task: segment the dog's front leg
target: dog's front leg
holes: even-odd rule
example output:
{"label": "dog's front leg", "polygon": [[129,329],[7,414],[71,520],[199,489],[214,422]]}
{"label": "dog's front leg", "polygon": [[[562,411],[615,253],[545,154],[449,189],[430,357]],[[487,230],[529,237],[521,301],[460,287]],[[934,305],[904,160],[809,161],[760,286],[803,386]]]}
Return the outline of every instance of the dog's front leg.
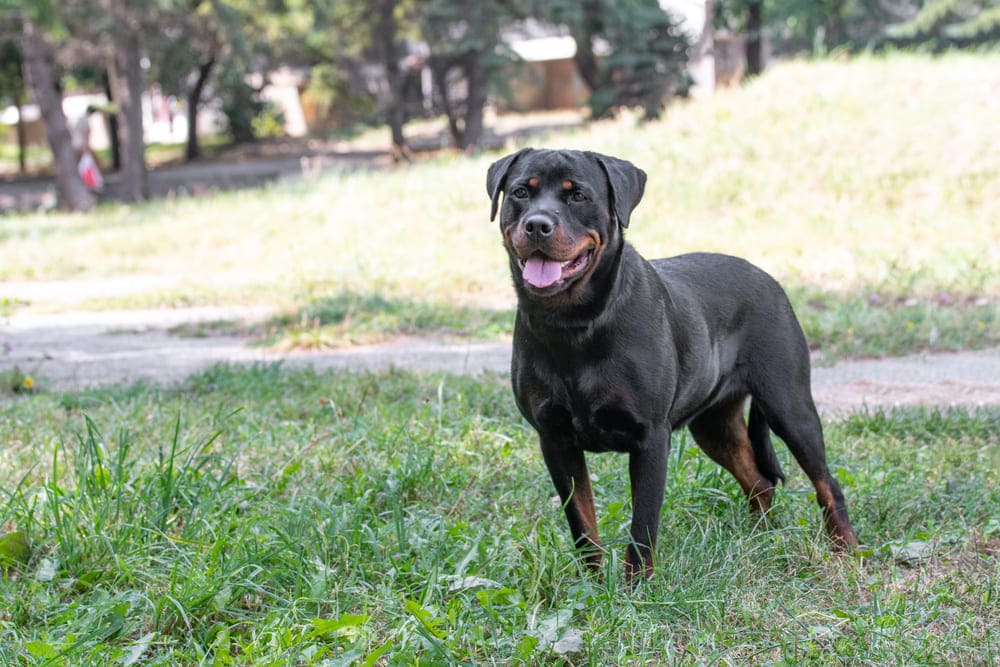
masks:
{"label": "dog's front leg", "polygon": [[660,513],[663,500],[670,433],[654,433],[639,444],[637,449],[630,454],[629,467],[633,510],[631,528],[631,543],[626,550],[626,582],[632,585],[637,578],[648,579],[653,575],[653,554],[657,539]]}
{"label": "dog's front leg", "polygon": [[542,437],[541,446],[545,462],[562,503],[576,547],[582,552],[590,569],[598,571],[602,556],[592,489],[583,451],[573,444]]}

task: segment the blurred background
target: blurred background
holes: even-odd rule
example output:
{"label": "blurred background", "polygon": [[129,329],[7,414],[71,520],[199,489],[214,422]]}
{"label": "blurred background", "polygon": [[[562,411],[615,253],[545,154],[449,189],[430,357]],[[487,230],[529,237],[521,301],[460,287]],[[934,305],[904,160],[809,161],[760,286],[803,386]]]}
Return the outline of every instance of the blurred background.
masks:
{"label": "blurred background", "polygon": [[[1,209],[53,206],[83,211],[94,204],[94,194],[74,183],[76,154],[58,147],[80,142],[74,133],[89,132],[89,143],[108,182],[108,194],[127,201],[218,180],[220,186],[252,183],[285,170],[323,167],[323,160],[239,172],[226,179],[202,172],[176,175],[167,185],[149,185],[148,168],[209,158],[239,160],[353,152],[363,158],[384,150],[395,160],[410,160],[414,151],[447,148],[466,151],[502,144],[503,133],[522,126],[570,124],[611,117],[631,108],[644,119],[654,119],[676,98],[709,96],[720,87],[734,86],[788,57],[820,58],[864,51],[976,49],[996,44],[1000,31],[1000,3],[990,0],[548,0],[375,0],[68,0],[64,2],[5,0],[0,3],[0,178],[7,182],[39,176],[57,179],[55,191],[12,190],[0,199]],[[374,128],[382,128],[366,142],[346,144]],[[515,114],[551,113],[513,122]]]}

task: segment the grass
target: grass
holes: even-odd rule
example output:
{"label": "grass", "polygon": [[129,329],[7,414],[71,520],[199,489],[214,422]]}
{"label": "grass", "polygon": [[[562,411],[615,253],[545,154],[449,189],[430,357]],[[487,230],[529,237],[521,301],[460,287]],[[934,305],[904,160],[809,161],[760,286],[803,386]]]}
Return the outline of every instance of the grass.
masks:
{"label": "grass", "polygon": [[615,455],[591,456],[602,533],[613,547],[604,583],[580,571],[532,433],[517,416],[506,379],[405,374],[355,375],[288,372],[271,366],[239,370],[218,366],[172,391],[140,385],[64,395],[28,394],[0,402],[0,490],[0,662],[7,664],[492,664],[995,664],[1000,655],[1000,472],[1000,411],[915,411],[863,413],[826,425],[830,462],[843,486],[865,548],[857,558],[830,556],[809,485],[779,447],[789,482],[777,495],[774,526],[754,527],[735,482],[700,453],[686,433],[677,434],[671,456],[656,577],[632,595],[623,588],[621,555],[629,512],[625,459]]}
{"label": "grass", "polygon": [[943,292],[935,298],[926,299],[891,297],[887,299],[872,291],[855,294],[839,294],[798,288],[791,290],[791,299],[811,349],[818,352],[819,363],[831,363],[846,357],[870,357],[897,356],[916,352],[990,348],[1000,345],[1000,330],[997,304],[987,299],[966,300],[956,303],[951,295]]}

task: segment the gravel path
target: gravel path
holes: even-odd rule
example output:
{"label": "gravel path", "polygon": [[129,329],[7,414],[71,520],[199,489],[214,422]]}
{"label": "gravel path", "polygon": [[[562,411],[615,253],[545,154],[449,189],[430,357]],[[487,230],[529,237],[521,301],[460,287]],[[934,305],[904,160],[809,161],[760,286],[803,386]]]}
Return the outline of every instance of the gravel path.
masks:
{"label": "gravel path", "polygon": [[[291,368],[311,366],[317,369],[383,370],[393,366],[456,373],[509,370],[510,344],[506,342],[448,344],[425,339],[405,339],[386,344],[331,351],[281,353],[249,345],[248,339],[236,336],[183,337],[169,333],[176,325],[223,320],[252,320],[266,318],[271,312],[260,308],[195,308],[172,310],[97,312],[71,312],[52,315],[16,314],[0,322],[0,373],[16,365],[36,378],[41,387],[52,390],[67,390],[144,380],[166,385],[178,383],[193,373],[219,362],[243,364],[280,362]],[[813,389],[817,404],[825,412],[842,412],[866,406],[870,407],[927,404],[968,406],[1000,405],[1000,349],[971,352],[923,354],[898,358],[845,361],[829,367],[813,368]]]}

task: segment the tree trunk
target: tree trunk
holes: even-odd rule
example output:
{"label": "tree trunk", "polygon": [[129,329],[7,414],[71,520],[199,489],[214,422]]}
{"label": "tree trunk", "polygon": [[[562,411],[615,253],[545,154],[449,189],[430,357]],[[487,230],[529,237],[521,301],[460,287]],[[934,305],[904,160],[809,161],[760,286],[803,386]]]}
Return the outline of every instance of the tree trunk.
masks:
{"label": "tree trunk", "polygon": [[754,77],[763,71],[763,41],[762,37],[763,19],[763,0],[747,0],[747,26],[746,59],[747,63],[746,74]]}
{"label": "tree trunk", "polygon": [[449,132],[456,147],[461,147],[463,143],[463,133],[459,125],[455,110],[449,95],[448,74],[452,64],[446,59],[431,55],[430,65],[434,82],[438,89],[441,100],[442,108],[445,113],[448,123]]}
{"label": "tree trunk", "polygon": [[46,40],[29,18],[24,20],[22,35],[22,50],[24,78],[40,110],[45,123],[47,139],[52,151],[58,204],[63,209],[85,211],[92,209],[96,200],[80,179],[77,167],[78,160],[63,111],[61,97],[56,91],[52,69],[50,49]]}
{"label": "tree trunk", "polygon": [[[118,118],[116,112],[102,114],[107,120],[112,162],[112,171],[117,172],[121,170],[122,162]],[[107,69],[105,69],[102,77],[106,96],[109,103],[113,105],[115,99],[111,84],[111,78]]]}
{"label": "tree trunk", "polygon": [[583,17],[579,25],[571,29],[572,36],[576,45],[576,51],[573,58],[578,73],[591,92],[597,90],[601,85],[600,72],[596,57],[593,50],[593,36],[600,33],[601,27],[600,17],[601,11],[599,3],[592,0],[588,0],[582,4]]}
{"label": "tree trunk", "polygon": [[138,35],[133,28],[123,24],[122,32],[117,39],[113,80],[118,108],[122,118],[121,132],[123,161],[123,185],[122,200],[131,202],[141,201],[148,197],[148,182],[145,162],[141,100],[142,86],[142,78]]}
{"label": "tree trunk", "polygon": [[495,41],[488,41],[486,45],[481,44],[483,40],[495,40],[489,29],[492,12],[482,3],[466,0],[463,4],[467,19],[473,34],[480,36],[468,46],[460,65],[466,81],[466,96],[463,116],[462,139],[458,147],[468,152],[480,146],[483,135],[483,114],[487,97],[488,73],[485,61],[486,56],[492,51]]}
{"label": "tree trunk", "polygon": [[484,54],[479,51],[473,51],[464,66],[467,86],[467,95],[462,136],[461,148],[468,151],[478,148],[482,141],[484,127],[483,122],[484,109],[487,97],[487,74],[483,61]]}
{"label": "tree trunk", "polygon": [[19,172],[22,176],[27,173],[26,156],[27,147],[26,144],[26,135],[23,116],[24,96],[24,81],[22,77],[14,99],[18,114],[18,120],[16,128],[17,141],[18,145],[18,154]]}
{"label": "tree trunk", "polygon": [[403,107],[402,82],[397,47],[398,25],[394,14],[399,0],[381,0],[379,6],[378,45],[388,84],[387,119],[390,128],[393,160],[409,159],[409,150],[406,144],[403,128],[405,120]]}
{"label": "tree trunk", "polygon": [[187,117],[188,123],[185,156],[186,161],[193,161],[201,156],[197,130],[198,112],[202,95],[210,74],[216,62],[216,57],[214,52],[209,58],[199,64],[197,78],[194,85],[188,94],[187,103]]}
{"label": "tree trunk", "polygon": [[824,22],[827,38],[827,44],[831,48],[842,46],[848,41],[847,34],[845,16],[845,4],[843,0],[831,0],[828,4],[825,14]]}

